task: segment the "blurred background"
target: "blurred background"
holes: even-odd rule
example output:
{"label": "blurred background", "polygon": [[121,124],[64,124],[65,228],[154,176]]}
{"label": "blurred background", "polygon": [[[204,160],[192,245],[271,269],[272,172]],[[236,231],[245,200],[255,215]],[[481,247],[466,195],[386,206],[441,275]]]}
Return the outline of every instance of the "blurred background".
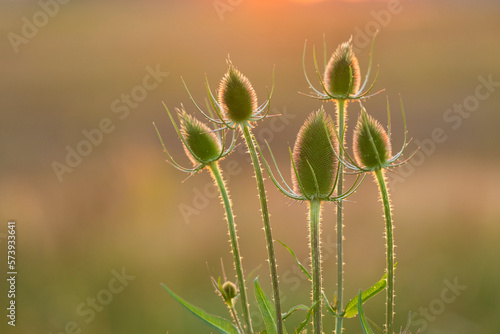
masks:
{"label": "blurred background", "polygon": [[[297,131],[309,113],[322,103],[298,93],[310,93],[302,68],[303,43],[308,40],[305,61],[310,78],[316,84],[312,52],[313,44],[322,67],[324,35],[328,54],[352,36],[364,76],[369,58],[369,41],[379,28],[372,60],[381,72],[375,90],[386,90],[364,103],[369,113],[385,124],[387,98],[391,105],[394,150],[402,144],[403,127],[398,98],[402,95],[411,141],[408,152],[422,147],[412,161],[388,174],[393,200],[397,250],[396,323],[404,326],[409,310],[413,315],[413,332],[428,333],[499,333],[500,177],[498,167],[500,80],[500,3],[492,0],[470,1],[289,1],[223,0],[197,1],[40,1],[0,1],[0,204],[0,267],[6,271],[7,220],[17,220],[17,320],[15,329],[6,325],[7,287],[4,278],[0,287],[3,333],[123,333],[211,333],[215,332],[177,304],[160,286],[161,281],[189,301],[225,318],[230,315],[210,283],[210,276],[221,276],[221,258],[229,278],[234,279],[223,209],[206,170],[190,178],[168,165],[153,127],[155,121],[172,155],[185,165],[189,164],[161,102],[173,109],[183,103],[191,114],[196,112],[182,84],[181,75],[197,101],[203,104],[205,74],[214,90],[225,71],[227,56],[251,80],[262,103],[272,85],[272,73],[275,68],[275,89],[270,113],[283,115],[260,122],[254,131],[260,142],[269,141],[286,176],[289,172],[288,146],[293,146]],[[380,278],[385,268],[384,223],[375,183],[369,177],[345,206],[345,294],[348,299]],[[249,281],[258,275],[266,293],[271,292],[257,192],[248,159],[242,145],[222,162],[234,205],[244,267]],[[274,237],[292,247],[301,261],[308,263],[307,206],[286,199],[266,180]],[[309,301],[309,284],[283,246],[276,246],[284,308]],[[326,294],[332,299],[335,288],[335,205],[327,204],[323,212],[324,274]],[[385,297],[381,295],[366,304],[366,312],[376,323],[384,323]],[[345,333],[360,333],[358,319],[347,320]],[[358,116],[359,105],[349,105],[349,130]],[[262,329],[254,299],[250,297],[255,328]],[[287,323],[290,331],[304,316],[296,313]],[[325,332],[333,333],[333,318],[325,317]],[[326,102],[325,109],[333,115],[335,105]]]}

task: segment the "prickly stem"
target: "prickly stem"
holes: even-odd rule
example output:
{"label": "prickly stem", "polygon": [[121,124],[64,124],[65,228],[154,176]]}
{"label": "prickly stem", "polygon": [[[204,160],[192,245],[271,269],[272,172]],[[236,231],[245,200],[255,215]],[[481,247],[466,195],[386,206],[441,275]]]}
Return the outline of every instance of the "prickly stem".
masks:
{"label": "prickly stem", "polygon": [[241,128],[251,157],[257,183],[261,207],[261,211],[266,239],[270,269],[274,298],[275,310],[277,322],[277,330],[278,334],[283,334],[283,322],[281,310],[281,305],[277,270],[276,259],[274,249],[274,240],[273,240],[268,211],[266,194],[263,180],[262,171],[251,133],[249,127],[246,125],[242,125]]}
{"label": "prickly stem", "polygon": [[386,302],[386,329],[388,334],[392,334],[394,326],[394,252],[393,226],[391,212],[391,205],[385,177],[382,169],[378,169],[374,171],[380,190],[380,194],[384,208],[384,213],[386,224],[386,251],[387,259],[386,263],[387,279]]}
{"label": "prickly stem", "polygon": [[322,288],[321,265],[320,238],[321,200],[314,199],[310,201],[309,210],[310,236],[311,263],[312,275],[312,304],[315,305],[313,313],[313,326],[315,334],[322,334],[322,317],[321,296]]}
{"label": "prickly stem", "polygon": [[[241,299],[245,329],[245,334],[252,334],[253,332],[250,316],[249,306],[248,303],[244,276],[242,266],[235,223],[231,203],[224,180],[222,176],[217,162],[209,164],[212,176],[218,187],[223,201],[226,212],[226,216],[234,261]],[[237,322],[236,314],[233,314],[233,316]]]}
{"label": "prickly stem", "polygon": [[[339,201],[337,204],[337,223],[336,227],[337,231],[337,312],[340,313],[343,311],[343,240],[343,202]],[[344,146],[344,138],[345,114],[346,100],[337,100],[337,122],[339,137],[339,143],[340,147]],[[339,177],[337,185],[337,194],[343,194],[344,169],[343,165],[339,163]],[[336,319],[336,334],[342,334],[342,329],[343,317],[339,315]],[[343,150],[340,148],[338,153],[340,160],[343,160]]]}

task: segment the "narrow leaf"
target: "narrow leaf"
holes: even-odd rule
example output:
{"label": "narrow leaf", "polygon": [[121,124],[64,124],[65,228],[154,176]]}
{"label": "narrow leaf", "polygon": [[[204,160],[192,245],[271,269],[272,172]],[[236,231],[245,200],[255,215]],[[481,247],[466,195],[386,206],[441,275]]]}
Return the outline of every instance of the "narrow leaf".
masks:
{"label": "narrow leaf", "polygon": [[401,333],[405,334],[409,334],[409,329],[411,325],[411,310],[408,315],[407,324],[403,332]]}
{"label": "narrow leaf", "polygon": [[372,324],[370,325],[374,326],[377,331],[378,334],[386,334],[375,322],[368,318],[366,319]]}
{"label": "narrow leaf", "polygon": [[362,292],[360,289],[357,300],[358,300],[357,304],[357,308],[360,316],[360,320],[361,324],[364,334],[374,334],[364,314],[362,303]]}
{"label": "narrow leaf", "polygon": [[[337,316],[336,309],[337,308],[335,304],[332,308],[332,304],[328,301],[328,299],[324,291],[322,291],[323,300],[324,300],[326,306],[329,313],[334,316]],[[335,302],[336,304],[336,301]]]}
{"label": "narrow leaf", "polygon": [[292,249],[289,247],[284,243],[278,240],[290,253],[300,268],[309,279],[310,280],[312,280],[312,276],[311,275],[308,271],[301,263],[296,256]]}
{"label": "narrow leaf", "polygon": [[307,313],[305,320],[298,326],[294,333],[295,334],[300,334],[301,332],[309,322],[310,317],[314,309],[314,308],[319,301],[316,301],[311,307]]}
{"label": "narrow leaf", "polygon": [[178,302],[188,310],[209,325],[217,330],[221,333],[226,334],[240,334],[235,326],[229,321],[223,318],[213,315],[207,313],[203,310],[197,307],[192,305],[177,295],[166,286],[163,284],[161,284],[164,289]]}
{"label": "narrow leaf", "polygon": [[257,301],[259,308],[263,318],[267,334],[277,334],[277,327],[276,323],[274,307],[271,301],[265,294],[261,288],[257,277],[254,281],[255,297]]}
{"label": "narrow leaf", "polygon": [[[377,282],[369,288],[363,291],[361,295],[363,303],[374,296],[385,288],[387,283],[387,274],[383,274],[385,275]],[[349,301],[349,302],[346,306],[344,317],[349,318],[355,317],[358,312],[358,298],[356,297]]]}
{"label": "narrow leaf", "polygon": [[309,307],[306,306],[302,304],[298,305],[297,305],[291,308],[288,312],[283,315],[283,320],[284,320],[289,317],[289,316],[297,311],[301,310],[306,312],[309,311]]}

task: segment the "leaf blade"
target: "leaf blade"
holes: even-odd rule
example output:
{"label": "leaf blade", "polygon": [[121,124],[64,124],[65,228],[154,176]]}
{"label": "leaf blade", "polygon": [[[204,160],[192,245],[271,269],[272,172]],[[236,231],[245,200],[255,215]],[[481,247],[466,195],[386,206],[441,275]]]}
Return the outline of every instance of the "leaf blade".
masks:
{"label": "leaf blade", "polygon": [[362,305],[363,304],[362,299],[362,291],[360,290],[357,298],[358,302],[357,303],[357,308],[360,316],[360,320],[361,324],[364,334],[374,334],[367,320],[366,319]]}
{"label": "leaf blade", "polygon": [[[361,292],[361,300],[363,304],[368,300],[373,297],[380,292],[386,287],[387,283],[387,274],[384,274],[382,278],[377,282],[367,289]],[[350,300],[346,306],[345,310],[344,317],[349,318],[355,317],[358,313],[358,306],[359,298],[355,297]]]}
{"label": "leaf blade", "polygon": [[240,334],[236,327],[229,321],[223,318],[210,314],[199,308],[189,303],[176,294],[166,286],[162,283],[161,285],[172,297],[189,311],[210,326],[217,330],[221,333],[226,334]]}
{"label": "leaf blade", "polygon": [[290,310],[283,315],[283,320],[284,320],[297,311],[301,310],[302,311],[309,311],[309,307],[305,306],[307,305],[300,304],[300,305],[293,306]]}
{"label": "leaf blade", "polygon": [[279,242],[287,249],[294,259],[296,263],[308,278],[310,280],[312,280],[312,276],[311,275],[308,271],[301,263],[296,256],[292,249],[284,243],[278,240],[278,242]]}
{"label": "leaf blade", "polygon": [[294,333],[296,334],[300,334],[303,329],[308,323],[311,315],[314,310],[314,308],[317,304],[320,301],[316,301],[311,307],[307,313],[306,316],[305,320],[302,322],[300,324],[297,328]]}
{"label": "leaf blade", "polygon": [[258,283],[258,276],[254,281],[255,297],[257,301],[259,309],[262,315],[264,322],[267,334],[277,334],[277,326],[275,316],[274,307],[271,301],[265,294],[260,286],[259,281]]}

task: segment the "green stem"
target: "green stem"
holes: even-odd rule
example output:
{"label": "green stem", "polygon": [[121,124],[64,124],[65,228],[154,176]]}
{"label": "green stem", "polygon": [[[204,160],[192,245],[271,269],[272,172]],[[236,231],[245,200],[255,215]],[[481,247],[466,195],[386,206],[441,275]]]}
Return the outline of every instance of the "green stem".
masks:
{"label": "green stem", "polygon": [[[242,328],[239,320],[235,309],[233,305],[229,305],[229,308],[232,316],[240,332],[241,333],[245,333]],[[250,333],[252,333],[251,331]]]}
{"label": "green stem", "polygon": [[[339,314],[343,312],[343,236],[343,202],[339,201],[337,204],[337,306],[337,311]],[[345,100],[337,100],[337,115],[338,117],[337,122],[340,141],[339,157],[342,161],[344,155],[342,147],[344,147],[344,135],[345,113]],[[343,194],[343,188],[344,174],[343,165],[339,164],[338,170],[339,176],[337,187],[337,196]],[[343,317],[339,315],[336,319],[336,334],[342,334],[342,329]]]}
{"label": "green stem", "polygon": [[226,187],[217,162],[214,162],[209,165],[213,177],[217,184],[225,207],[232,250],[239,288],[239,292],[241,297],[241,301],[246,332],[249,334],[253,333],[250,317],[250,313],[247,298],[244,275],[243,273],[237,235],[231,203]]}
{"label": "green stem", "polygon": [[393,334],[394,320],[394,313],[393,309],[394,305],[394,251],[393,228],[391,213],[391,206],[388,191],[384,174],[382,169],[378,169],[374,171],[379,185],[381,198],[383,202],[386,225],[386,236],[387,274],[386,315],[386,328],[388,334]]}
{"label": "green stem", "polygon": [[320,229],[321,201],[317,199],[314,199],[310,201],[309,213],[310,231],[310,245],[311,255],[312,277],[312,298],[313,306],[316,302],[314,309],[313,325],[315,334],[322,334],[322,322],[321,299],[322,284],[321,269],[320,235]]}
{"label": "green stem", "polygon": [[283,334],[283,322],[282,318],[280,296],[276,261],[274,249],[274,242],[271,229],[267,204],[267,200],[264,185],[261,167],[257,154],[250,130],[247,125],[242,125],[241,127],[251,157],[257,183],[261,207],[262,216],[267,246],[271,277],[274,296],[274,303],[277,322],[277,330],[278,334]]}

